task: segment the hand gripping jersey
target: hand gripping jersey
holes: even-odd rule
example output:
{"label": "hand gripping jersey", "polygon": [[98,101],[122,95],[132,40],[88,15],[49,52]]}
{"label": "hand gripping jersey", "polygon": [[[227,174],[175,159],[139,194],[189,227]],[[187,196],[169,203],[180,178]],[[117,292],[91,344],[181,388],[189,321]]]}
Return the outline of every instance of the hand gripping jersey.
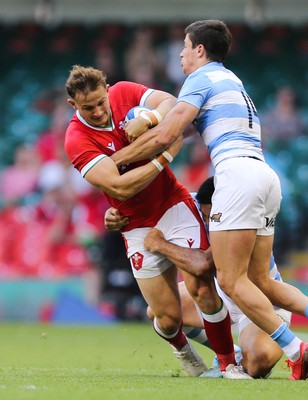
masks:
{"label": "hand gripping jersey", "polygon": [[[108,157],[125,146],[129,145],[124,132],[124,122],[126,114],[131,108],[139,105],[144,106],[147,97],[154,91],[142,85],[130,82],[119,82],[109,88],[109,98],[112,114],[112,122],[110,126],[99,128],[90,126],[81,116],[78,111],[74,115],[66,131],[65,148],[67,155],[74,166],[84,177],[91,167],[105,157]],[[175,177],[171,169],[167,166],[147,187],[126,201],[120,201],[106,194],[109,204],[118,209],[123,216],[129,217],[129,224],[121,230],[125,231],[141,227],[153,227],[166,211],[176,204],[191,197],[186,189]],[[126,172],[149,161],[150,160],[130,164],[121,167],[120,173]]]}

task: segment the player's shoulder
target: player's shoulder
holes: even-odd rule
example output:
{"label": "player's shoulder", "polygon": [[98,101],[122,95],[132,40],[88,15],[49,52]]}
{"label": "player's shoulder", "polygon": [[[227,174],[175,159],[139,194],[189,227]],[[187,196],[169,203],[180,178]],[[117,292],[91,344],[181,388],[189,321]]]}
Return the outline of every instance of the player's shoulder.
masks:
{"label": "player's shoulder", "polygon": [[120,81],[114,84],[115,85],[110,86],[109,91],[114,92],[120,91],[124,91],[124,92],[128,89],[132,90],[133,89],[138,89],[144,85],[129,81]]}
{"label": "player's shoulder", "polygon": [[[113,113],[117,109],[125,106],[131,108],[134,106],[139,105],[142,100],[143,96],[150,90],[146,87],[144,85],[128,81],[120,81],[115,84],[109,88],[109,98],[112,105]],[[128,110],[126,109],[125,115]]]}
{"label": "player's shoulder", "polygon": [[88,136],[88,130],[91,129],[82,123],[75,114],[74,115],[70,121],[65,134],[65,145],[68,146],[75,146],[84,141]]}
{"label": "player's shoulder", "polygon": [[182,87],[183,91],[189,91],[191,90],[199,92],[200,90],[200,86],[203,88],[211,87],[213,84],[213,82],[210,77],[208,69],[207,70],[204,66],[191,73],[191,74],[187,76]]}
{"label": "player's shoulder", "polygon": [[74,113],[74,114],[69,122],[69,123],[66,130],[66,135],[72,134],[71,135],[76,133],[80,131],[80,127],[83,125],[79,119],[78,120],[77,113]]}
{"label": "player's shoulder", "polygon": [[66,136],[65,134],[66,139],[73,134],[73,133],[75,129],[74,129],[76,125],[76,119],[77,121],[76,114],[77,113],[75,113],[69,122],[69,123],[66,129]]}

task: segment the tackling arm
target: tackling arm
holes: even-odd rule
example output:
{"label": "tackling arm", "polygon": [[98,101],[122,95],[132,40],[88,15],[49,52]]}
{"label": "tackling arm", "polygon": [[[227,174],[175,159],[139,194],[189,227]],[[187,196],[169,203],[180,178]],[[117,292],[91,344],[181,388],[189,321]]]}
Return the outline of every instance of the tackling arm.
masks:
{"label": "tackling arm", "polygon": [[179,102],[170,110],[162,121],[155,127],[148,130],[145,134],[141,136],[128,146],[116,152],[112,157],[117,166],[150,158],[163,151],[174,142],[177,138],[181,136],[186,126],[194,120],[198,112],[197,108],[187,103]]}
{"label": "tackling arm", "polygon": [[207,250],[186,248],[178,246],[165,240],[163,235],[157,228],[153,228],[147,235],[144,241],[145,248],[152,253],[157,252],[163,255],[167,258],[179,268],[192,275],[197,277],[201,277],[210,272],[213,271],[214,265],[211,249],[209,247]]}
{"label": "tackling arm", "polygon": [[[86,173],[85,177],[90,183],[98,188],[105,193],[119,200],[126,200],[142,190],[157,177],[160,172],[168,163],[167,158],[160,154],[158,157],[146,164],[120,175],[116,165],[110,157],[105,157],[95,165]],[[179,137],[168,149],[169,154],[173,157],[177,154],[181,147],[182,143]]]}

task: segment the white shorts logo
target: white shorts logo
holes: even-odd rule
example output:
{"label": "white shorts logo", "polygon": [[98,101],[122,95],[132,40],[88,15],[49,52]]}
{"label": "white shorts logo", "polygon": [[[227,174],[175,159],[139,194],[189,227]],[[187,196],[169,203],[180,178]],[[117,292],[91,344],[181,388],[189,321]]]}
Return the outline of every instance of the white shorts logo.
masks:
{"label": "white shorts logo", "polygon": [[214,222],[221,222],[221,219],[222,213],[216,213],[211,216],[210,217],[211,221]]}

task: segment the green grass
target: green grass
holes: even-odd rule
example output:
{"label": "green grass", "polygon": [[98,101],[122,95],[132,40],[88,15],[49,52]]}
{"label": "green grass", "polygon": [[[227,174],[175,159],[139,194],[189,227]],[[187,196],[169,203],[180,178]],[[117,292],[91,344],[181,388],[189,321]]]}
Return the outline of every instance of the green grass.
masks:
{"label": "green grass", "polygon": [[[120,324],[109,327],[99,326],[74,327],[46,325],[0,324],[0,400],[97,400],[121,399],[148,400],[177,400],[181,399],[208,400],[217,399],[270,400],[303,400],[307,397],[308,381],[289,382],[288,371],[282,369],[280,363],[276,366],[272,375],[268,380],[238,381],[190,378],[182,372],[177,359],[173,356],[171,348],[158,337],[147,324]],[[214,353],[196,344],[196,347],[210,365]],[[307,338],[307,333],[300,332],[298,336]]]}

